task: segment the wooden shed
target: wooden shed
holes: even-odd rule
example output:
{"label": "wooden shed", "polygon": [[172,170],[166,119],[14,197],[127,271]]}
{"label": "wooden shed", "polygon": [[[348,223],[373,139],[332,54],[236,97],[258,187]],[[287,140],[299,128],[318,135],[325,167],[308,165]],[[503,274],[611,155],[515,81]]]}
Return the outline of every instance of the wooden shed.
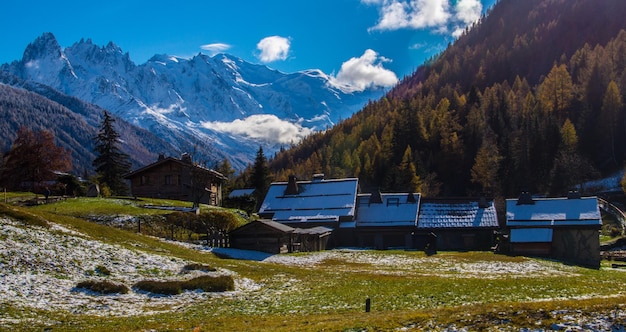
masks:
{"label": "wooden shed", "polygon": [[229,235],[230,247],[239,249],[260,251],[275,254],[290,252],[292,245],[292,235],[295,229],[289,226],[269,220],[257,220],[240,227],[230,232]]}

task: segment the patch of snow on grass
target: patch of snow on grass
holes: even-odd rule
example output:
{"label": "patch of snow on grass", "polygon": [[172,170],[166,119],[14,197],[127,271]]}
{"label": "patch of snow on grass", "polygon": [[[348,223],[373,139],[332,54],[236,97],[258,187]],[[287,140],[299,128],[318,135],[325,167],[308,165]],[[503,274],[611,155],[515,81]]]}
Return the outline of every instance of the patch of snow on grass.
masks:
{"label": "patch of snow on grass", "polygon": [[[188,262],[181,259],[150,254],[88,239],[85,235],[57,225],[47,229],[23,225],[8,219],[0,219],[0,304],[8,304],[19,307],[52,310],[66,310],[74,313],[109,316],[123,316],[151,314],[165,310],[175,310],[214,296],[224,296],[213,293],[208,293],[188,291],[176,296],[156,296],[152,294],[130,291],[126,294],[101,295],[75,288],[78,282],[89,279],[104,279],[117,283],[122,283],[130,287],[139,280],[154,279],[175,279],[190,278],[203,273],[199,271],[190,271],[183,276],[179,274]],[[224,294],[232,294],[242,291],[255,290],[259,287],[252,280],[235,278],[236,291]],[[95,271],[97,266],[103,266],[112,273],[108,276],[99,276]],[[227,270],[219,270],[211,274],[232,275],[235,273]]]}

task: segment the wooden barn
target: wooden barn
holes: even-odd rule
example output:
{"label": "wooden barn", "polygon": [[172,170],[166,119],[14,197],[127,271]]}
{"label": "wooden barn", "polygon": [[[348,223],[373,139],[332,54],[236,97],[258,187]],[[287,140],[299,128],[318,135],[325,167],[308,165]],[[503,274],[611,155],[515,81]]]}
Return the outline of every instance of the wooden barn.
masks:
{"label": "wooden barn", "polygon": [[507,199],[506,225],[509,231],[509,246],[510,254],[548,257],[588,267],[599,268],[600,264],[600,252],[599,233],[602,223],[601,216],[596,197],[580,197],[579,193],[573,192],[565,198],[533,198],[529,193],[525,192],[517,199]]}
{"label": "wooden barn", "polygon": [[222,205],[222,185],[226,178],[220,173],[214,170],[208,169],[193,163],[191,157],[187,154],[183,154],[181,159],[170,157],[159,156],[158,161],[134,171],[124,177],[130,181],[132,195],[138,197],[159,198],[180,200],[213,205],[218,206]]}
{"label": "wooden barn", "polygon": [[424,247],[430,244],[430,250],[490,250],[494,243],[495,231],[499,229],[496,209],[493,201],[482,197],[475,199],[462,198],[454,199],[423,199],[420,207],[417,228],[417,239],[418,247]]}

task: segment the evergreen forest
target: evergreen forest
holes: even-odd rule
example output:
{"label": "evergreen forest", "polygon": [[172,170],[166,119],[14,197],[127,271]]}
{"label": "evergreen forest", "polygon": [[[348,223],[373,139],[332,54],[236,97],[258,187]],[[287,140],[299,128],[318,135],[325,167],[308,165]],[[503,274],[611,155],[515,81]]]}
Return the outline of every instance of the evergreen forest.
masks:
{"label": "evergreen forest", "polygon": [[626,2],[619,0],[501,0],[494,5],[484,17],[441,53],[416,69],[413,75],[406,77],[380,100],[372,101],[359,112],[327,131],[313,134],[296,146],[283,150],[268,161],[274,180],[283,181],[292,174],[301,179],[309,179],[314,173],[324,173],[326,178],[359,177],[363,192],[379,190],[388,192],[414,190],[428,196],[462,196],[482,193],[514,197],[523,189],[537,194],[562,195],[585,182],[623,169],[626,156],[626,19]]}

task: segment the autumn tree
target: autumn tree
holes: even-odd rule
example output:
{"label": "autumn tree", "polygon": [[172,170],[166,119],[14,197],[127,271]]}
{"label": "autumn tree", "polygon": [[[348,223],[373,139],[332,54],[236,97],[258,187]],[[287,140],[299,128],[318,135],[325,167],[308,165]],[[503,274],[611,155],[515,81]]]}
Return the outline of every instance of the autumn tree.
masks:
{"label": "autumn tree", "polygon": [[420,178],[416,173],[416,167],[413,161],[411,146],[407,146],[404,153],[402,160],[398,169],[398,177],[397,181],[399,190],[413,193],[414,192],[421,192],[421,182]]}
{"label": "autumn tree", "polygon": [[556,113],[562,118],[566,116],[565,112],[569,106],[572,98],[573,85],[571,77],[565,65],[556,66],[556,63],[538,88],[538,98],[544,109],[544,110]]}
{"label": "autumn tree", "polygon": [[498,148],[493,139],[485,138],[475,158],[474,163],[471,169],[471,182],[479,185],[483,191],[490,192],[497,188],[496,182],[497,182],[499,168],[502,158],[499,153]]}
{"label": "autumn tree", "polygon": [[113,195],[126,195],[128,192],[128,188],[123,178],[124,174],[129,172],[131,166],[128,155],[122,152],[119,147],[120,141],[120,136],[113,127],[115,120],[105,111],[99,132],[95,139],[95,147],[96,157],[93,162],[100,183],[107,185]]}
{"label": "autumn tree", "polygon": [[12,145],[11,150],[6,154],[5,166],[2,175],[3,182],[6,182],[8,186],[14,189],[18,189],[24,183],[28,183],[29,189],[35,192],[37,188],[44,181],[54,180],[57,178],[56,171],[65,172],[71,170],[71,156],[69,150],[59,147],[54,144],[54,137],[52,133],[44,130],[38,131],[34,131],[22,126],[18,131],[17,136]]}
{"label": "autumn tree", "polygon": [[552,194],[559,195],[565,194],[573,187],[581,183],[592,175],[595,172],[589,161],[578,152],[578,138],[575,127],[568,118],[561,128],[561,143],[551,171],[551,181],[550,190]]}
{"label": "autumn tree", "polygon": [[606,130],[603,130],[605,138],[605,145],[608,149],[608,154],[611,161],[614,165],[618,165],[617,161],[615,148],[616,138],[616,132],[618,128],[620,113],[623,107],[623,101],[617,84],[611,80],[604,95],[601,111],[601,127]]}

